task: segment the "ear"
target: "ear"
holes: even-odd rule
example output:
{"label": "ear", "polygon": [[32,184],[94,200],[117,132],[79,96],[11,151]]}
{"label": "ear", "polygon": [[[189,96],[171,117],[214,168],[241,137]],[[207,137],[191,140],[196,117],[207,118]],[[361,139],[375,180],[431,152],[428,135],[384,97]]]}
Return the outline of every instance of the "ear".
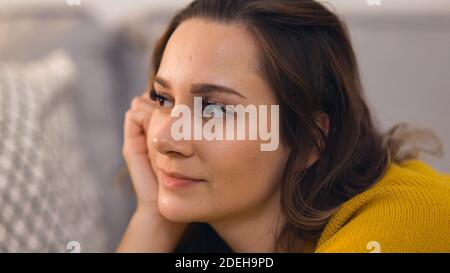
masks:
{"label": "ear", "polygon": [[328,115],[328,114],[321,112],[317,112],[315,115],[315,121],[318,127],[324,132],[325,136],[328,136],[330,128],[330,119]]}
{"label": "ear", "polygon": [[[330,129],[330,119],[328,115],[328,114],[321,112],[317,112],[314,116],[315,121],[317,126],[322,130],[326,137],[327,136],[328,136]],[[308,168],[312,165],[319,159],[320,153],[315,147],[310,154],[308,159],[307,162],[307,168]],[[325,143],[322,142],[320,138],[321,137],[320,135],[316,135],[317,141],[320,141],[320,146],[322,150],[325,146]]]}

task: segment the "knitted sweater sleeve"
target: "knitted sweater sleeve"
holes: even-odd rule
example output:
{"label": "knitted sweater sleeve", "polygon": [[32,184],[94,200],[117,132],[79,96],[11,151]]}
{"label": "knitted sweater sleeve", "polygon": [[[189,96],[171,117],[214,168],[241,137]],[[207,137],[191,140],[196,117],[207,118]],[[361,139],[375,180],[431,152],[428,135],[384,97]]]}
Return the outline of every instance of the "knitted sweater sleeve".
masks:
{"label": "knitted sweater sleeve", "polygon": [[314,252],[357,252],[361,253],[380,252],[450,252],[450,179],[444,175],[428,175],[424,169],[412,175],[397,168],[398,172],[391,176],[389,181],[384,181],[383,185],[368,191],[350,200],[343,205],[326,226]]}

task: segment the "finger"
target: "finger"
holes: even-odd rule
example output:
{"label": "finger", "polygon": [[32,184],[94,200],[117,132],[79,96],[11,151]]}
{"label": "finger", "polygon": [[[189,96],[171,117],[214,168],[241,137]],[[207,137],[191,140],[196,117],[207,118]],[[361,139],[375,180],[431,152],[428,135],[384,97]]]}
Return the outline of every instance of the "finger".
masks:
{"label": "finger", "polygon": [[145,94],[141,97],[136,97],[132,102],[132,107],[133,111],[142,111],[146,113],[147,114],[145,118],[142,122],[144,130],[144,132],[147,132],[149,125],[152,113],[154,109],[154,106],[151,100],[150,101],[149,97],[147,102],[143,97]]}
{"label": "finger", "polygon": [[144,130],[146,134],[148,133],[148,129],[150,124],[151,114],[147,114],[145,118],[144,119],[143,124]]}
{"label": "finger", "polygon": [[136,97],[132,100],[131,105],[131,109],[134,110],[150,112],[152,112],[154,108],[154,106],[151,100],[149,99],[147,100],[142,97]]}
{"label": "finger", "polygon": [[144,133],[144,126],[143,128],[144,121],[147,115],[146,113],[139,111],[128,110],[125,115],[124,134],[125,139],[127,139],[134,138],[140,136]]}
{"label": "finger", "polygon": [[135,159],[136,160],[145,160],[148,155],[148,152],[146,140],[144,137],[137,137],[139,138],[125,139],[122,151],[123,157],[128,161]]}

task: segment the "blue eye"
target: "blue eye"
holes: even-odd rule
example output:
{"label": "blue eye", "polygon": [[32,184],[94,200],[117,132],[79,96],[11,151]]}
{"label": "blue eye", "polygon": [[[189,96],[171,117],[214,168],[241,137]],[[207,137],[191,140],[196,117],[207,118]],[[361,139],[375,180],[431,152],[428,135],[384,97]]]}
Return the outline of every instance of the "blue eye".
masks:
{"label": "blue eye", "polygon": [[172,103],[165,97],[161,95],[159,95],[153,88],[150,93],[150,99],[156,102],[157,102],[160,107],[168,108],[172,108],[173,107],[173,103]]}
{"label": "blue eye", "polygon": [[226,108],[226,105],[220,103],[216,103],[207,100],[203,102],[203,112],[205,116],[208,116],[212,118],[222,118],[226,115],[229,115],[233,113],[228,112]]}

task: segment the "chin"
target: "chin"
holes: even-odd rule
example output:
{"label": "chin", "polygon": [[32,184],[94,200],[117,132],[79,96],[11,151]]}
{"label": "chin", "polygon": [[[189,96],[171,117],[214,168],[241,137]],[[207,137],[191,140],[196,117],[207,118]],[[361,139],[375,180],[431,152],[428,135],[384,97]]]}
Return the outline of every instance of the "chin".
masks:
{"label": "chin", "polygon": [[175,223],[184,223],[199,222],[200,220],[198,213],[199,212],[198,207],[196,209],[193,204],[187,204],[190,202],[184,202],[180,200],[175,200],[171,198],[159,198],[158,204],[158,208],[162,216],[168,220]]}

